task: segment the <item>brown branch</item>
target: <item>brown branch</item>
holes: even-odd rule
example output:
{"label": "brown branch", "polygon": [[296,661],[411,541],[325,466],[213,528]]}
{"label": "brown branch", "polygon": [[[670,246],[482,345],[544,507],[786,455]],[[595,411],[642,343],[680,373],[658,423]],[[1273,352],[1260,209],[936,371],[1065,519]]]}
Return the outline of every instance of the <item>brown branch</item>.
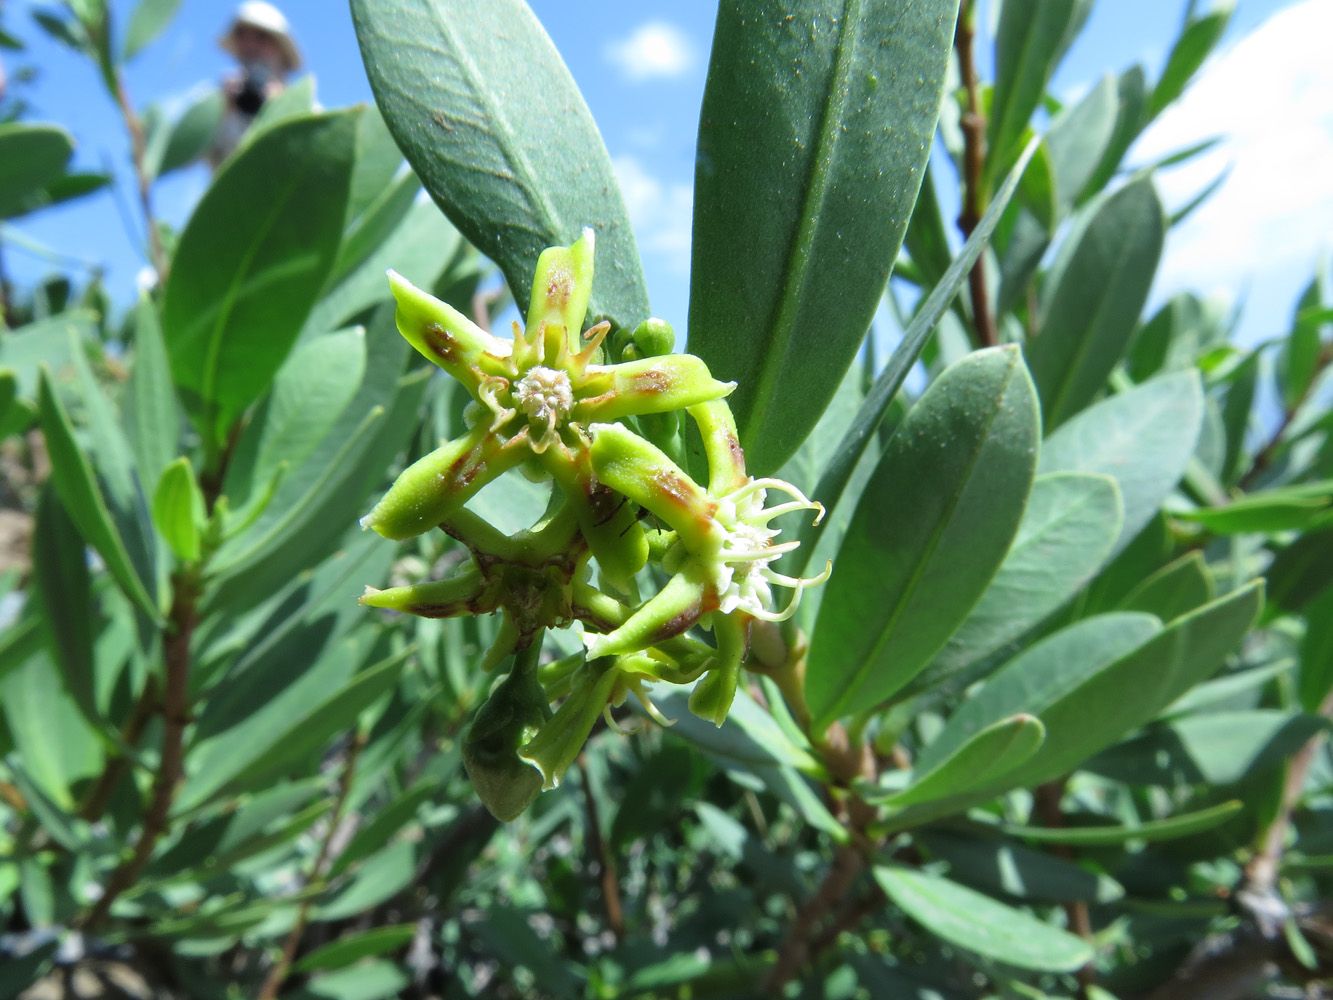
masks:
{"label": "brown branch", "polygon": [[[858,797],[848,796],[840,818],[851,835],[850,843],[837,846],[829,869],[819,888],[798,910],[785,936],[776,962],[765,983],[765,995],[780,996],[786,986],[800,971],[812,954],[812,944],[818,940],[816,931],[836,905],[847,896],[875,846],[867,839],[866,832],[877,811]],[[860,777],[874,782],[876,775],[876,762],[872,749],[867,744],[851,745],[842,724],[834,723],[817,747],[834,778],[846,786]]]}
{"label": "brown branch", "polygon": [[129,97],[122,72],[117,71],[115,79],[116,85],[114,95],[129,134],[131,145],[131,157],[137,184],[137,191],[147,230],[149,256],[161,284],[165,284],[169,263],[160,235],[152,207],[151,193],[153,179],[147,170],[146,155],[146,136],[142,120],[135,111]]}
{"label": "brown branch", "polygon": [[598,858],[603,899],[610,929],[617,944],[623,940],[625,929],[623,911],[618,882],[618,874],[613,855],[602,834],[597,803],[586,765],[586,756],[580,752],[579,761],[585,803],[587,834],[593,854]]}
{"label": "brown branch", "polygon": [[183,775],[184,733],[188,720],[188,689],[190,665],[190,642],[197,619],[198,581],[186,570],[173,575],[173,601],[163,645],[165,669],[165,687],[162,705],[164,728],[161,757],[153,785],[151,801],[131,856],[120,864],[112,874],[100,898],[77,922],[79,929],[92,929],[105,919],[117,898],[137,881],[150,859],[156,843],[167,830],[169,813],[178,783]]}
{"label": "brown branch", "polygon": [[[87,822],[96,822],[101,818],[116,787],[128,769],[131,760],[121,753],[108,763],[95,783],[89,790],[78,810],[78,815]],[[150,718],[159,707],[156,678],[149,676],[142,691],[121,731],[121,738],[128,747],[136,747]]]}
{"label": "brown branch", "polygon": [[[323,879],[334,839],[338,831],[354,779],[360,754],[366,743],[366,735],[359,732],[352,737],[340,779],[336,802],[329,820],[329,824],[302,890]],[[270,969],[257,1000],[273,1000],[287,977],[309,920],[313,898],[308,896],[300,904],[295,922],[285,941],[280,958]]]}
{"label": "brown branch", "polygon": [[1306,386],[1296,401],[1284,410],[1282,418],[1273,435],[1255,456],[1250,467],[1237,483],[1238,488],[1244,491],[1249,490],[1260,475],[1269,468],[1283,442],[1285,435],[1312,391],[1321,373],[1333,360],[1333,345],[1325,345],[1321,350],[1314,369]]}
{"label": "brown branch", "polygon": [[[1034,804],[1044,826],[1054,829],[1064,829],[1067,825],[1061,804],[1065,791],[1067,779],[1062,778],[1039,785],[1034,790]],[[1075,900],[1063,903],[1070,930],[1091,944],[1093,939],[1089,910],[1086,901]],[[1087,998],[1088,987],[1095,985],[1095,964],[1090,961],[1075,972],[1079,985],[1080,997]],[[1052,853],[1058,857],[1071,861],[1075,860],[1076,854],[1072,846],[1065,844],[1052,845]]]}
{"label": "brown branch", "polygon": [[[982,216],[986,194],[983,190],[984,178],[986,120],[980,109],[979,84],[974,55],[975,27],[975,10],[972,0],[963,0],[959,14],[955,38],[960,70],[967,97],[967,109],[962,116],[961,127],[964,138],[963,175],[963,202],[958,225],[965,239],[971,236]],[[987,290],[985,254],[979,256],[969,274],[969,291],[978,341],[981,347],[995,346],[999,341],[995,318],[991,312]]]}

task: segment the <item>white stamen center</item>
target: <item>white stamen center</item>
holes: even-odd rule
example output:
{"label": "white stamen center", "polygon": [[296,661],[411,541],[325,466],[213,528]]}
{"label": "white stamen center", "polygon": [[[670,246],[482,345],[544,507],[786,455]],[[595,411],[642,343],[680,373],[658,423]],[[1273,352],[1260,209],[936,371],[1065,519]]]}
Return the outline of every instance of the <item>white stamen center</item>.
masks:
{"label": "white stamen center", "polygon": [[550,425],[558,424],[573,407],[574,399],[568,374],[563,371],[539,366],[529,370],[517,384],[514,391],[515,400],[530,419],[539,420]]}

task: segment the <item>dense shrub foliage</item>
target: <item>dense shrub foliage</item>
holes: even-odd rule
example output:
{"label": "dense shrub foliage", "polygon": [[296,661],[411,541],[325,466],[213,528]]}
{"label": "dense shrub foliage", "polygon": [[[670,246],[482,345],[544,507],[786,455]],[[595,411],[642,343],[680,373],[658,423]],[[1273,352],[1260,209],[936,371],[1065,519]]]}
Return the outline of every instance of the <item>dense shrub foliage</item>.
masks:
{"label": "dense shrub foliage", "polygon": [[[1230,11],[1193,5],[1157,81],[1135,66],[1064,107],[1046,89],[1092,0],[1005,0],[997,20],[994,81],[977,78],[975,5],[957,0],[721,0],[700,120],[689,316],[654,318],[626,211],[601,136],[556,50],[523,0],[350,0],[376,106],[314,111],[308,83],[269,101],[178,233],[151,216],[153,183],[199,156],[213,137],[216,97],[171,118],[125,94],[122,66],[167,28],[176,3],[70,0],[0,34],[12,57],[36,27],[87,54],[127,127],[155,282],[132,304],[70,275],[3,289],[0,390],[6,568],[0,585],[0,996],[71,973],[142,976],[165,996],[290,997],[1245,997],[1319,990],[1333,945],[1323,893],[1333,834],[1325,735],[1333,708],[1333,423],[1325,407],[1333,307],[1322,275],[1311,282],[1282,339],[1241,347],[1217,304],[1185,293],[1144,315],[1166,235],[1194,205],[1169,216],[1148,167],[1125,163],[1136,137],[1183,91],[1225,29]],[[108,178],[67,172],[73,139],[10,96],[0,107],[0,240],[21,233],[27,215],[95,192]],[[939,193],[958,186],[963,240],[951,240]],[[524,307],[512,340],[489,330],[510,300]],[[901,322],[894,337],[869,334],[885,301]],[[479,294],[499,271],[511,299]]]}

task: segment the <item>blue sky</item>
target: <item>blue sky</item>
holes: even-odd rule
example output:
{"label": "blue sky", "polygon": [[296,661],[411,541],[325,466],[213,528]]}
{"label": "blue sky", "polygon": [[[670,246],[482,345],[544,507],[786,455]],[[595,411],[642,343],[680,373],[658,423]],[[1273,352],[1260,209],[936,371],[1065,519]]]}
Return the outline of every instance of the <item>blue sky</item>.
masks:
{"label": "blue sky", "polygon": [[[1167,205],[1179,204],[1228,165],[1233,172],[1217,199],[1172,235],[1154,299],[1186,286],[1245,299],[1244,338],[1252,340],[1280,332],[1321,248],[1328,246],[1333,227],[1333,76],[1321,47],[1333,31],[1333,5],[1324,0],[1240,0],[1222,54],[1206,69],[1201,83],[1142,140],[1142,159],[1223,131],[1233,136],[1225,146],[1194,166],[1160,177]],[[610,0],[531,0],[588,100],[618,170],[638,233],[655,311],[683,329],[687,304],[690,201],[695,133],[716,4],[710,0],[614,2]],[[78,139],[77,163],[92,170],[112,166],[124,181],[120,208],[109,194],[23,221],[22,233],[67,255],[109,264],[108,281],[117,300],[127,300],[142,262],[138,219],[129,196],[127,140],[89,65],[46,40],[31,22],[29,1],[7,6],[5,24],[31,43],[30,57],[43,74],[25,93],[34,106],[32,117],[64,123]],[[1052,86],[1064,98],[1076,96],[1108,73],[1142,60],[1155,78],[1182,17],[1185,0],[1102,0]],[[216,43],[233,5],[202,0],[184,0],[172,28],[128,70],[129,89],[136,102],[157,99],[178,107],[196,89],[218,79],[230,65]],[[319,99],[329,107],[371,99],[346,5],[336,0],[288,0],[282,4],[317,82]],[[208,178],[200,167],[170,177],[157,191],[158,212],[173,223],[182,224]],[[6,246],[6,266],[19,282],[32,281],[52,266],[13,245]],[[133,4],[112,0],[122,25]],[[983,44],[983,73],[989,73],[989,51]]]}

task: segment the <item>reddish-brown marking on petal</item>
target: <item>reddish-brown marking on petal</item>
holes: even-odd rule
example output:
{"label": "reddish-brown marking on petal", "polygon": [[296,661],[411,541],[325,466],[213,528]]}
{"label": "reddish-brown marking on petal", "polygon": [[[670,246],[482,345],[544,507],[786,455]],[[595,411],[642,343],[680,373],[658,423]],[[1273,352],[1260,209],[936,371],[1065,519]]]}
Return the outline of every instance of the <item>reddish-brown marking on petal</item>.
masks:
{"label": "reddish-brown marking on petal", "polygon": [[457,348],[457,343],[454,337],[444,327],[437,323],[431,323],[424,330],[426,342],[433,352],[443,360],[451,360],[455,355]]}
{"label": "reddish-brown marking on petal", "polygon": [[672,379],[667,373],[654,369],[650,369],[636,375],[634,379],[633,391],[645,394],[656,394],[664,392],[670,389],[672,384]]}
{"label": "reddish-brown marking on petal", "polygon": [[697,603],[685,609],[666,621],[652,632],[646,641],[651,645],[658,643],[682,634],[687,631],[696,623],[703,612],[702,604]]}
{"label": "reddish-brown marking on petal", "polygon": [[571,297],[573,290],[573,277],[568,270],[562,268],[553,273],[551,279],[548,284],[546,296],[549,304],[557,308],[563,306]]}

